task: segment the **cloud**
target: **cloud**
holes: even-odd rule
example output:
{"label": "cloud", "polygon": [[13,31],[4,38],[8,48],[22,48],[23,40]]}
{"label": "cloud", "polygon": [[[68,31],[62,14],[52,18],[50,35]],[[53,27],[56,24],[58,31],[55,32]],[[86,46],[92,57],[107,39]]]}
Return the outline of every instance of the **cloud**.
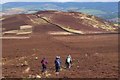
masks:
{"label": "cloud", "polygon": [[118,2],[120,0],[0,0],[0,3],[13,2]]}
{"label": "cloud", "polygon": [[78,0],[52,0],[50,1],[57,2],[76,2]]}
{"label": "cloud", "polygon": [[120,0],[50,0],[48,1],[59,2],[118,2]]}

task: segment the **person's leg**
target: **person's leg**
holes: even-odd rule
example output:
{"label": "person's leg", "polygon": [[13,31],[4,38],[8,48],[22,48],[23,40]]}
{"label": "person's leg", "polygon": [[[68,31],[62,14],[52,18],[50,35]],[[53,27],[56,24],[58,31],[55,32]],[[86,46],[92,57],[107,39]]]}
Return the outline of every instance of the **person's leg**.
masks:
{"label": "person's leg", "polygon": [[56,75],[59,75],[59,66],[56,66]]}
{"label": "person's leg", "polygon": [[45,75],[46,73],[46,65],[43,64],[42,67],[43,68],[42,71],[42,75]]}
{"label": "person's leg", "polygon": [[61,67],[59,65],[58,70],[59,73],[61,68]]}
{"label": "person's leg", "polygon": [[43,71],[41,72],[45,72],[47,67],[45,66],[47,65],[42,65],[43,67]]}
{"label": "person's leg", "polygon": [[69,68],[68,66],[69,70],[71,67],[71,63],[69,63]]}
{"label": "person's leg", "polygon": [[69,63],[67,61],[67,68],[69,68]]}
{"label": "person's leg", "polygon": [[44,64],[44,72],[46,72],[47,68],[46,64],[45,66]]}
{"label": "person's leg", "polygon": [[44,65],[42,63],[42,72],[44,72]]}
{"label": "person's leg", "polygon": [[56,65],[56,72],[58,72],[58,67]]}

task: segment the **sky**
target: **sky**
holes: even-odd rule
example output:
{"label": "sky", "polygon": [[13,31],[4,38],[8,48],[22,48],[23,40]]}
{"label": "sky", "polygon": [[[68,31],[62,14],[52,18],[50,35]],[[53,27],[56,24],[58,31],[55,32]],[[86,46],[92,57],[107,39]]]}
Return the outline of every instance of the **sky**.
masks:
{"label": "sky", "polygon": [[0,0],[0,3],[15,2],[118,2],[120,0]]}

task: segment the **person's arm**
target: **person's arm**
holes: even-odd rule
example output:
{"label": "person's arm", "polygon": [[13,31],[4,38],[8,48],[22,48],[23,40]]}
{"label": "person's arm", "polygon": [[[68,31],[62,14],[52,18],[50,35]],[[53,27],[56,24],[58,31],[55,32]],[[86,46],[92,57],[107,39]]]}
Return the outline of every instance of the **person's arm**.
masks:
{"label": "person's arm", "polygon": [[70,63],[72,64],[72,57]]}
{"label": "person's arm", "polygon": [[65,61],[65,65],[67,62],[67,58]]}
{"label": "person's arm", "polygon": [[46,59],[46,64],[48,64],[48,61]]}
{"label": "person's arm", "polygon": [[43,63],[43,60],[40,62]]}
{"label": "person's arm", "polygon": [[56,60],[54,62],[56,65]]}
{"label": "person's arm", "polygon": [[60,59],[60,65],[62,63]]}

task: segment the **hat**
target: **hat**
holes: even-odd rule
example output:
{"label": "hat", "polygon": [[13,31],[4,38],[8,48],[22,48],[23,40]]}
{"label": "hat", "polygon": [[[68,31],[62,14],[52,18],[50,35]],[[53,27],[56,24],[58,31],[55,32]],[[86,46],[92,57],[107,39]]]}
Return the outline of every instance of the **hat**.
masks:
{"label": "hat", "polygon": [[60,57],[61,56],[57,56],[55,57],[59,59]]}
{"label": "hat", "polygon": [[71,55],[68,55],[69,58],[71,58]]}

